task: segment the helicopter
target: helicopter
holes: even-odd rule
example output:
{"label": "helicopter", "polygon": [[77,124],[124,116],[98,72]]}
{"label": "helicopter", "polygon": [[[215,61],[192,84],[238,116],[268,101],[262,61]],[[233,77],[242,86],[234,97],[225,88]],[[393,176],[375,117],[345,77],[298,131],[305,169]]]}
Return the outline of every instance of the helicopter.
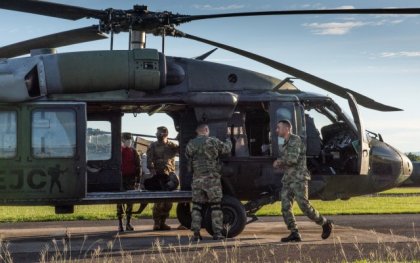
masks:
{"label": "helicopter", "polygon": [[[188,172],[184,149],[189,140],[195,137],[197,123],[208,122],[212,135],[221,139],[230,138],[233,143],[232,153],[222,159],[223,211],[226,237],[234,237],[240,234],[247,224],[257,220],[255,213],[265,205],[279,201],[282,172],[272,168],[273,161],[280,155],[283,142],[275,135],[275,127],[279,120],[287,119],[291,121],[294,133],[302,137],[307,147],[307,164],[312,176],[309,186],[309,198],[325,200],[347,199],[396,187],[410,176],[414,167],[407,156],[384,141],[381,135],[366,130],[360,116],[359,106],[383,112],[400,110],[306,72],[263,56],[231,46],[182,32],[176,28],[181,24],[199,20],[238,17],[319,14],[420,14],[420,8],[290,10],[199,15],[183,15],[167,11],[157,12],[149,11],[146,6],[136,5],[129,10],[112,9],[98,10],[43,1],[25,0],[1,0],[0,8],[70,20],[89,18],[100,21],[95,25],[45,36],[5,46],[0,48],[0,195],[3,205],[52,205],[57,213],[73,213],[75,205],[122,203],[178,202],[177,217],[181,224],[188,227],[191,223],[190,210],[192,174]],[[173,119],[180,148],[179,159],[180,191],[121,191],[121,118],[126,113],[165,113]],[[146,34],[162,36],[162,48],[166,37],[179,37],[211,45],[259,62],[291,76],[281,79],[237,67],[206,61],[212,51],[194,59],[168,56],[156,49],[145,48]],[[62,53],[56,53],[55,48],[107,38],[110,34],[110,50]],[[351,117],[330,97],[299,90],[292,82],[293,77],[302,80],[347,100],[351,111]],[[130,50],[113,50],[114,33],[129,32]],[[89,122],[107,123],[108,131],[89,129]],[[211,233],[210,213],[205,211],[203,226]],[[315,116],[324,118],[321,127]],[[14,58],[27,54],[31,56]]]}

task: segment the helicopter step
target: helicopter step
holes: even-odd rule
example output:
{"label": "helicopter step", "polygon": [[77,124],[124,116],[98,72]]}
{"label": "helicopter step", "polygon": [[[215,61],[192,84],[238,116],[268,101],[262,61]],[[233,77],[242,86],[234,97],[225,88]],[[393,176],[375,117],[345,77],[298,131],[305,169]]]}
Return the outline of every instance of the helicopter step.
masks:
{"label": "helicopter step", "polygon": [[149,191],[131,190],[133,191],[117,192],[99,192],[87,193],[85,199],[84,197],[81,201],[82,204],[103,204],[104,202],[115,203],[137,202],[144,203],[167,202],[187,202],[191,201],[192,195],[191,191]]}

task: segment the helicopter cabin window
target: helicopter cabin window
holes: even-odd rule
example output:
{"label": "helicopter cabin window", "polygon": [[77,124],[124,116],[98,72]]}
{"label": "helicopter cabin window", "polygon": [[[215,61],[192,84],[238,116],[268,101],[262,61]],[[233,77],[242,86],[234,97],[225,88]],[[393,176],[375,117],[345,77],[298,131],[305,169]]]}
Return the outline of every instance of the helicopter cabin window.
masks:
{"label": "helicopter cabin window", "polygon": [[228,136],[231,140],[233,144],[232,151],[232,156],[241,157],[245,157],[249,156],[248,145],[248,141],[245,128],[245,114],[240,112],[235,112],[232,117],[230,121],[228,123]]}
{"label": "helicopter cabin window", "polygon": [[87,136],[86,140],[87,144],[87,161],[91,160],[95,161],[100,160],[107,160],[111,159],[112,140],[111,133],[111,123],[108,121],[87,121]]}
{"label": "helicopter cabin window", "polygon": [[[280,107],[282,108],[278,108],[276,112],[276,124],[281,120],[288,120],[292,122],[292,126],[294,122],[294,109],[291,107]],[[279,153],[280,155],[283,148],[284,140],[282,137],[281,137],[276,136],[277,140],[278,148],[280,152]],[[295,133],[295,129],[292,128],[292,132]]]}
{"label": "helicopter cabin window", "polygon": [[270,139],[270,129],[269,114],[263,109],[259,109],[252,107],[254,108],[241,109],[235,112],[227,124],[227,135],[231,140],[233,144],[232,151],[232,156],[238,157],[261,156],[268,156],[271,154]]}
{"label": "helicopter cabin window", "polygon": [[32,113],[32,154],[37,158],[70,158],[75,156],[76,148],[76,113],[72,110],[62,110],[58,111],[48,110],[34,110]]}
{"label": "helicopter cabin window", "polygon": [[17,140],[17,131],[16,126],[17,128],[16,120],[17,114],[13,111],[4,111],[0,113],[0,158],[12,158],[16,156]]}

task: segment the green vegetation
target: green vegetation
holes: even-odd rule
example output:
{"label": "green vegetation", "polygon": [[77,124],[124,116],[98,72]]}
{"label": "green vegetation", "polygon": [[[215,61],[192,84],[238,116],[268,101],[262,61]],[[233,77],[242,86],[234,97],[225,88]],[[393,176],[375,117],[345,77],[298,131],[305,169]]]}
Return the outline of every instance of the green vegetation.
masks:
{"label": "green vegetation", "polygon": [[[420,193],[420,188],[397,188],[383,192],[380,196],[374,197],[365,196],[352,198],[347,201],[338,200],[334,201],[326,201],[314,200],[310,202],[323,214],[328,215],[353,214],[383,214],[406,213],[420,213],[420,202],[418,196],[388,196],[385,194],[403,194]],[[75,206],[75,213],[66,215],[55,215],[53,207],[42,206],[38,207],[20,206],[0,206],[0,222],[44,221],[84,220],[97,220],[116,219],[116,205],[90,205],[88,206]],[[264,207],[256,214],[259,216],[280,216],[280,202],[275,203]],[[152,213],[150,204],[141,215],[142,218],[150,218]],[[172,218],[176,218],[175,204],[170,214]],[[302,214],[296,204],[293,211],[298,215]],[[139,205],[135,205],[136,210]]]}
{"label": "green vegetation", "polygon": [[412,161],[420,161],[420,156],[414,153],[408,152],[410,153],[406,153],[407,157]]}
{"label": "green vegetation", "polygon": [[420,194],[420,187],[408,187],[404,188],[396,188],[392,189],[379,193],[380,195],[393,194]]}
{"label": "green vegetation", "polygon": [[[339,200],[333,201],[325,201],[315,200],[311,201],[314,207],[321,213],[327,215],[341,215],[364,214],[388,214],[411,213],[420,213],[420,204],[418,196],[408,197],[403,197],[382,196],[378,197],[356,197],[346,201]],[[277,203],[265,206],[256,215],[265,216],[270,216],[280,215],[280,204]],[[294,211],[297,216],[303,214],[295,203]]]}

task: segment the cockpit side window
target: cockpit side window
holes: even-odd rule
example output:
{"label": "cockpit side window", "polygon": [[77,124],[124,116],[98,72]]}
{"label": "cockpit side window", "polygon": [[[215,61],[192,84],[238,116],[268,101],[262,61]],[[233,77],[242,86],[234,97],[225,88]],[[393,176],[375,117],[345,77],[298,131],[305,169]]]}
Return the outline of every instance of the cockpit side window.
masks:
{"label": "cockpit side window", "polygon": [[12,158],[16,156],[17,142],[17,113],[13,111],[4,111],[0,113],[0,158]]}
{"label": "cockpit side window", "polygon": [[308,132],[313,134],[318,133],[318,138],[319,136],[322,140],[323,139],[323,135],[319,132],[321,131],[323,127],[330,125],[334,123],[333,119],[328,114],[328,112],[325,112],[324,109],[315,108],[311,108],[311,109],[305,111],[305,118],[307,126],[307,134],[309,138],[309,136]]}
{"label": "cockpit side window", "polygon": [[76,112],[72,110],[61,110],[57,111],[51,110],[43,110],[41,109],[32,111],[32,153],[35,158],[70,158],[75,156],[76,150]]}

